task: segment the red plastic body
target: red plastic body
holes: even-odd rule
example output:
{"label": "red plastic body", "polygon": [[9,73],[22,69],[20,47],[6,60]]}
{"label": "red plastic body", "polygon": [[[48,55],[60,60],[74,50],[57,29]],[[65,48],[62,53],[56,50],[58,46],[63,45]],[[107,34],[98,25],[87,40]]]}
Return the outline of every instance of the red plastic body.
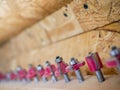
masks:
{"label": "red plastic body", "polygon": [[28,79],[32,79],[37,76],[37,72],[36,68],[32,67],[31,67],[28,72],[27,77]]}
{"label": "red plastic body", "polygon": [[113,60],[106,61],[106,65],[108,68],[112,68],[117,67],[117,63],[116,60],[113,59]]}
{"label": "red plastic body", "polygon": [[38,71],[38,76],[42,77],[45,73],[45,70],[43,69]]}
{"label": "red plastic body", "polygon": [[16,74],[13,72],[11,72],[10,75],[10,79],[12,80],[16,80],[18,78],[17,74]]}
{"label": "red plastic body", "polygon": [[60,76],[62,74],[60,73],[65,74],[69,72],[66,70],[66,69],[68,65],[69,64],[67,64],[62,61],[63,62],[58,63],[57,65],[57,69],[55,73],[56,76]]}
{"label": "red plastic body", "polygon": [[85,57],[86,60],[89,68],[91,72],[94,72],[102,68],[103,66],[103,65],[99,56],[97,52],[95,53],[94,53],[89,56]]}
{"label": "red plastic body", "polygon": [[[52,71],[51,71],[52,69],[54,73],[56,70],[56,69],[55,65],[51,64],[51,65],[46,67],[45,69],[45,73],[44,76],[47,77],[51,76],[52,75]],[[50,69],[50,67],[51,67],[51,68]]]}
{"label": "red plastic body", "polygon": [[5,76],[1,71],[0,73],[0,81],[3,80],[7,79],[6,78],[6,74]]}
{"label": "red plastic body", "polygon": [[26,79],[27,75],[27,74],[26,70],[22,69],[19,71],[18,72],[18,77],[20,80],[25,79]]}
{"label": "red plastic body", "polygon": [[79,70],[79,68],[85,65],[85,62],[84,61],[76,64],[75,64],[72,66],[73,70]]}
{"label": "red plastic body", "polygon": [[118,55],[114,57],[109,59],[109,60],[106,61],[106,66],[109,68],[114,68],[118,66],[120,66],[120,55]]}

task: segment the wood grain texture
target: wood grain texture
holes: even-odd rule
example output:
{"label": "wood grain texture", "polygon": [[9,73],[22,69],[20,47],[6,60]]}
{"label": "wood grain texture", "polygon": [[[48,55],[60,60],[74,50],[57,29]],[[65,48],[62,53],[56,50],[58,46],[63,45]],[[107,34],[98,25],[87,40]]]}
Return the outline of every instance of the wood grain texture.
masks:
{"label": "wood grain texture", "polygon": [[9,39],[11,37],[17,34],[21,31],[22,31],[26,28],[33,24],[42,19],[48,15],[52,13],[68,3],[69,3],[73,0],[0,0],[0,42],[2,42]]}
{"label": "wood grain texture", "polygon": [[80,26],[70,6],[68,4],[67,6],[62,8],[49,16],[44,19],[45,20],[40,21],[41,28],[42,28],[48,33],[49,37],[53,43],[54,42],[67,38],[68,38],[72,36],[83,32],[83,30]]}
{"label": "wood grain texture", "polygon": [[36,48],[40,48],[44,46],[44,45],[48,45],[50,42],[50,41],[45,31],[41,28],[40,27],[39,25],[35,25],[31,27],[32,28],[27,29],[22,33],[15,38],[14,37],[12,41],[17,43],[13,46],[16,46],[16,52],[18,50],[19,53],[28,52]]}
{"label": "wood grain texture", "polygon": [[[17,49],[15,50],[17,53],[21,53],[28,52],[36,48],[41,48],[51,43],[57,42],[57,41],[65,39],[77,34],[81,33],[83,31],[75,17],[74,14],[69,6],[66,7],[68,8],[64,7],[62,8],[56,12],[47,17],[41,21],[40,21],[37,23],[26,29],[21,33],[9,41],[12,43],[15,43],[11,45]],[[64,12],[65,13],[69,16],[68,17],[64,16]],[[67,12],[66,10],[67,8]]]}
{"label": "wood grain texture", "polygon": [[101,29],[111,31],[120,33],[120,21],[118,21],[118,22],[110,24],[111,25],[107,25],[100,28]]}
{"label": "wood grain texture", "polygon": [[113,22],[118,21],[120,20],[120,0],[105,0],[107,1],[101,0],[74,0],[70,5],[73,11],[76,16],[76,17],[84,31],[87,31],[100,27]]}
{"label": "wood grain texture", "polygon": [[[53,12],[57,10],[63,6],[71,2],[73,0],[51,0],[53,1],[47,0],[6,0],[1,0],[0,7],[0,40],[1,42],[7,40],[14,35],[24,30],[31,25],[47,16]],[[76,26],[77,26],[79,20],[80,28],[81,26],[84,31],[73,31],[74,34],[79,33],[97,28],[116,21],[120,20],[120,0],[108,0],[105,2],[102,0],[96,1],[98,0],[74,0],[71,4],[62,9],[58,14],[54,14],[51,18],[55,18],[57,22],[59,22],[63,23],[64,21],[68,23],[66,19],[62,18],[64,13],[68,14],[68,21],[71,20],[71,15],[76,17],[78,21],[73,21]],[[67,31],[70,28],[66,28],[66,32],[61,30],[64,29],[64,25],[62,29],[62,27],[58,28],[57,32],[56,31],[57,28],[54,27],[54,29],[52,28],[50,33],[52,41],[56,41],[67,37],[63,37],[65,36]],[[57,33],[58,35],[60,31],[62,31],[61,37],[58,37],[58,40],[56,34]],[[86,4],[88,5],[88,9],[86,9],[84,8],[84,4]],[[51,21],[47,20],[47,22],[51,23]],[[56,32],[55,34],[54,35],[54,31]],[[65,19],[62,21],[60,20]],[[77,27],[72,26],[75,28]],[[50,19],[50,18],[51,17],[47,18]],[[50,24],[45,24],[48,25]],[[50,28],[49,25],[48,27]],[[67,35],[70,36],[72,35]],[[72,11],[71,9],[72,7]],[[59,20],[58,18],[59,16]],[[53,32],[53,36],[52,34]],[[64,32],[65,34],[63,34]]]}

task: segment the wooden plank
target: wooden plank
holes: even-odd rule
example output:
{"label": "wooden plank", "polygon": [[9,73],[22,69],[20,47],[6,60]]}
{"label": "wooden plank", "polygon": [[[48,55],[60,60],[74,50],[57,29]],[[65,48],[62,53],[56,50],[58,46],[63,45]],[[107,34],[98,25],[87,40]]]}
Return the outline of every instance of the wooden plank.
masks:
{"label": "wooden plank", "polygon": [[[18,51],[16,47],[14,47],[15,46],[15,43],[14,42],[7,42],[6,44],[0,47],[0,56],[1,58],[0,58],[0,71],[3,71],[3,72],[9,71],[9,70],[14,70],[13,67],[16,67],[17,64],[16,64],[16,61],[14,57],[16,56],[16,54],[18,55]],[[17,53],[16,52],[17,52]],[[10,68],[9,68],[10,67]]]}
{"label": "wooden plank", "polygon": [[[69,3],[73,1],[74,0],[50,0],[52,1],[47,0],[43,1],[45,0],[37,0],[37,4],[39,4],[39,6],[40,6],[49,12],[52,12],[62,7],[63,6],[64,6]],[[53,9],[53,7],[54,7],[54,8]]]}
{"label": "wooden plank", "polygon": [[73,0],[50,0],[52,1],[48,0],[0,0],[0,43],[6,40],[7,40],[13,36],[17,34],[21,31],[22,31],[33,24],[44,18],[50,14],[57,10],[68,3],[72,1]]}
{"label": "wooden plank", "polygon": [[70,5],[76,17],[84,31],[87,31],[92,30],[96,28],[100,27],[113,22],[116,21],[120,20],[120,0],[105,0],[107,1],[101,0],[74,0]]}
{"label": "wooden plank", "polygon": [[45,30],[47,31],[49,36],[52,41],[53,42],[54,42],[67,38],[80,33],[83,32],[83,31],[75,17],[74,13],[73,13],[71,8],[68,4],[67,7],[64,7],[59,10],[51,15],[47,17],[43,20],[40,22],[40,24],[44,29]]}
{"label": "wooden plank", "polygon": [[44,46],[45,45],[49,44],[50,42],[50,41],[45,31],[44,30],[43,31],[41,27],[40,29],[40,26],[35,24],[35,25],[30,28],[26,29],[26,31],[25,31],[16,37],[12,39],[14,40],[11,41],[15,42],[13,41],[17,42],[15,43],[16,47],[16,50],[18,50],[18,53],[21,53],[30,51],[36,48],[40,48]]}
{"label": "wooden plank", "polygon": [[[39,23],[42,25],[42,26],[48,33],[52,41],[55,42],[78,34],[81,33],[98,28],[98,27],[102,27],[112,23],[120,20],[120,15],[119,17],[120,12],[118,8],[119,8],[119,0],[116,0],[114,3],[112,0],[108,0],[105,2],[102,0],[97,2],[97,0],[74,0],[69,6],[69,4],[65,7],[62,8],[56,12],[46,18]],[[86,9],[84,8],[86,4],[87,6],[88,4],[88,8]],[[119,27],[119,24],[118,26],[115,27]],[[115,17],[117,18],[114,18]]]}
{"label": "wooden plank", "polygon": [[116,32],[120,33],[120,21],[118,21],[118,22],[110,24],[111,25],[107,25],[105,26],[100,28],[100,29],[105,30]]}
{"label": "wooden plank", "polygon": [[106,80],[105,82],[101,83],[98,82],[96,76],[84,76],[85,80],[83,83],[79,83],[77,79],[75,78],[77,77],[72,77],[72,81],[69,83],[65,83],[64,80],[60,80],[56,83],[52,83],[52,81],[48,81],[47,83],[44,83],[41,81],[37,84],[33,82],[29,83],[23,83],[25,84],[18,82],[11,82],[1,83],[0,85],[0,89],[3,90],[80,90],[78,89],[83,90],[90,90],[88,89],[97,90],[119,90],[120,86],[119,84],[120,84],[119,74],[118,76],[114,75],[112,76],[105,76]]}

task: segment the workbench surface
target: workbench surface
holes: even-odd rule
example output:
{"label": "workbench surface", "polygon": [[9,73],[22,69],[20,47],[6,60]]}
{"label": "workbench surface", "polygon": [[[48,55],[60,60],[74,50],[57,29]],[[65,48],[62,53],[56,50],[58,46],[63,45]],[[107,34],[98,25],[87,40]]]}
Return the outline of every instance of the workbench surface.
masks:
{"label": "workbench surface", "polygon": [[87,76],[83,77],[85,78],[85,81],[82,83],[78,83],[78,80],[76,78],[72,77],[71,79],[72,79],[70,83],[65,83],[64,80],[61,80],[56,83],[52,83],[52,81],[47,81],[49,82],[45,83],[41,81],[38,83],[31,82],[29,83],[13,82],[9,82],[5,83],[5,82],[0,83],[0,90],[91,90],[89,89],[94,90],[120,90],[120,75],[114,75],[110,76],[105,76],[106,80],[105,82],[101,83],[99,83],[96,77],[97,76]]}

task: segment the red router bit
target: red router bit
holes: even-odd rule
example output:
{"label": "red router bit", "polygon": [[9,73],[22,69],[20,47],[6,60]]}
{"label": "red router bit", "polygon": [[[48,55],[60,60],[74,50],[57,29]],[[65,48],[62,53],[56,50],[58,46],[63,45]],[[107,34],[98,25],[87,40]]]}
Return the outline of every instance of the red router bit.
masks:
{"label": "red router bit", "polygon": [[18,77],[20,81],[26,82],[27,80],[27,71],[20,66],[18,66],[17,69]]}
{"label": "red router bit", "polygon": [[55,61],[57,64],[56,76],[60,76],[60,75],[64,77],[66,83],[70,82],[70,79],[67,73],[68,73],[66,69],[67,65],[68,66],[65,62],[64,64],[62,57],[57,56]]}
{"label": "red router bit", "polygon": [[117,67],[117,68],[120,72],[120,49],[115,46],[112,47],[110,52],[111,58],[106,61],[106,66],[109,68],[113,68]]}
{"label": "red router bit", "polygon": [[5,81],[7,79],[5,74],[1,72],[0,73],[0,82],[3,81]]}
{"label": "red router bit", "polygon": [[103,66],[103,65],[99,56],[97,52],[95,53],[89,53],[87,57],[85,57],[86,60],[89,68],[91,72],[95,72],[99,82],[101,82],[105,81],[105,79],[102,73],[101,69]]}
{"label": "red router bit", "polygon": [[45,76],[45,70],[42,65],[39,65],[37,66],[38,76],[43,78],[41,79],[45,82],[47,82],[48,81],[46,77]]}
{"label": "red router bit", "polygon": [[0,81],[4,80],[3,79],[3,75],[1,71],[0,73]]}
{"label": "red router bit", "polygon": [[29,69],[27,74],[27,78],[30,82],[33,78],[35,83],[37,83],[39,80],[37,76],[37,69],[31,64],[29,64]]}
{"label": "red router bit", "polygon": [[84,60],[83,62],[78,62],[75,58],[71,58],[70,65],[70,67],[74,70],[77,77],[79,81],[79,82],[83,82],[84,80],[83,76],[80,70],[80,67],[84,66],[85,64]]}
{"label": "red router bit", "polygon": [[12,70],[10,73],[10,80],[15,81],[18,79],[18,76],[15,70],[14,73]]}
{"label": "red router bit", "polygon": [[49,63],[51,62],[47,61],[45,63],[46,66],[45,71],[45,75],[46,77],[51,76],[52,77],[52,81],[55,82],[57,82],[58,81],[55,75],[56,68],[55,65]]}

